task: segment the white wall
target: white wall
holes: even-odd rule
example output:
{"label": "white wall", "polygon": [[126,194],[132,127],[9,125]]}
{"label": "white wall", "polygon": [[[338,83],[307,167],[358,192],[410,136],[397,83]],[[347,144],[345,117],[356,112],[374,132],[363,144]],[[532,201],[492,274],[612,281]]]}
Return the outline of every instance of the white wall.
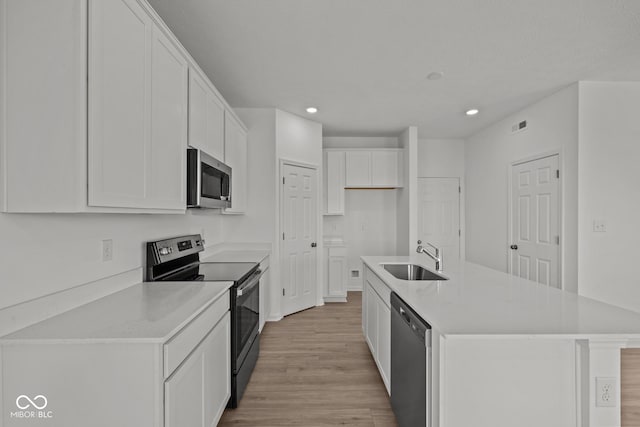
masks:
{"label": "white wall", "polygon": [[[339,236],[345,241],[348,273],[347,289],[354,290],[362,289],[362,262],[360,257],[366,255],[396,255],[396,228],[397,190],[393,189],[389,190],[373,189],[368,190],[356,189],[345,190],[345,216],[324,215],[324,236]],[[339,149],[356,148],[399,148],[399,142],[397,137],[323,137],[323,148],[335,148]],[[350,270],[360,270],[360,276],[356,278],[351,277]]]}
{"label": "white wall", "polygon": [[[345,216],[324,216],[324,231],[326,236],[340,236],[345,240],[348,275],[348,289],[353,290],[362,289],[362,265],[361,256],[396,255],[396,190],[370,189],[372,190],[345,190]],[[360,272],[359,278],[352,278],[350,272],[354,269]]]}
{"label": "white wall", "polygon": [[465,174],[465,166],[464,161],[465,151],[465,141],[462,139],[418,139],[418,177],[456,177],[463,178]]}
{"label": "white wall", "polygon": [[[580,82],[580,103],[579,127],[580,139],[579,162],[579,288],[580,294],[640,312],[640,276],[637,269],[640,237],[640,121],[637,116],[640,103],[640,83]],[[593,220],[605,220],[607,230],[603,233],[593,232]]]}
{"label": "white wall", "polygon": [[[562,206],[563,214],[561,237],[564,268],[562,275],[563,289],[577,291],[578,149],[578,85],[574,84],[492,125],[467,139],[465,145],[465,196],[466,260],[507,272],[508,251],[508,176],[511,163],[528,157],[559,150],[561,158],[561,190],[564,198]],[[528,129],[513,134],[510,126],[522,120],[528,120]]]}
{"label": "white wall", "polygon": [[273,237],[276,232],[276,200],[274,196],[277,177],[277,171],[275,157],[276,109],[240,108],[235,111],[248,128],[248,144],[247,209],[245,215],[233,215],[225,216],[224,227],[224,239],[228,242],[273,242]]}
{"label": "white wall", "polygon": [[417,127],[412,126],[406,129],[399,137],[399,145],[404,149],[403,188],[397,190],[397,210],[396,239],[397,255],[407,255],[413,252],[415,248],[415,243],[418,229],[417,225],[418,211],[417,213],[418,203],[417,181],[418,173],[418,148]]}
{"label": "white wall", "polygon": [[[142,280],[142,268],[145,262],[143,242],[184,234],[203,232],[209,246],[222,242],[222,229],[223,219],[217,210],[189,211],[186,215],[80,214],[0,214],[0,335],[101,297]],[[113,261],[102,262],[101,243],[103,239],[113,239]],[[123,277],[115,277],[104,282],[90,283],[121,274],[131,272]],[[52,299],[42,298],[53,294],[57,297]]]}
{"label": "white wall", "polygon": [[322,292],[321,288],[323,281],[321,265],[323,259],[322,238],[321,193],[322,153],[322,125],[295,115],[271,108],[235,108],[236,112],[249,129],[248,144],[248,161],[249,173],[248,178],[249,198],[246,214],[232,217],[225,216],[224,233],[226,242],[253,242],[268,243],[272,245],[272,253],[270,261],[271,280],[270,305],[271,312],[267,314],[268,320],[277,320],[282,317],[280,271],[280,238],[281,234],[279,221],[280,215],[280,159],[284,159],[317,166],[318,170],[318,278],[318,304],[322,303]]}
{"label": "white wall", "polygon": [[465,239],[466,233],[464,228],[465,220],[465,190],[464,186],[465,168],[465,140],[461,139],[418,139],[418,178],[457,178],[462,188],[460,196],[460,227],[461,231],[460,246],[460,258],[465,260]]}

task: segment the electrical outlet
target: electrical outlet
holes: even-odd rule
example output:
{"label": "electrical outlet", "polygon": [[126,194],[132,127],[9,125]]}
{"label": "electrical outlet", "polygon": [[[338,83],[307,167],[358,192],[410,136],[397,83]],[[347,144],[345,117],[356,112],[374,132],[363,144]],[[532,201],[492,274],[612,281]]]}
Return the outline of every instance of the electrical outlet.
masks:
{"label": "electrical outlet", "polygon": [[110,239],[105,239],[107,240],[102,240],[102,261],[104,262],[111,261],[113,258],[113,241]]}
{"label": "electrical outlet", "polygon": [[613,407],[617,406],[617,382],[615,377],[596,377],[596,407]]}
{"label": "electrical outlet", "polygon": [[593,223],[593,232],[607,232],[606,223],[604,220],[594,220]]}

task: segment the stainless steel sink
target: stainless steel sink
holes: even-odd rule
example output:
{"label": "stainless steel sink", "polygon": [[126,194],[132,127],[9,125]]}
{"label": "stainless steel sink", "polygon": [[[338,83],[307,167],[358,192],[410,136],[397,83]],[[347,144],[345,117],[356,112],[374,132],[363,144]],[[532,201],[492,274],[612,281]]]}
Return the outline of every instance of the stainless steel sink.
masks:
{"label": "stainless steel sink", "polygon": [[382,267],[395,277],[404,280],[415,280],[436,281],[449,280],[447,278],[424,268],[418,265],[412,264],[383,264]]}

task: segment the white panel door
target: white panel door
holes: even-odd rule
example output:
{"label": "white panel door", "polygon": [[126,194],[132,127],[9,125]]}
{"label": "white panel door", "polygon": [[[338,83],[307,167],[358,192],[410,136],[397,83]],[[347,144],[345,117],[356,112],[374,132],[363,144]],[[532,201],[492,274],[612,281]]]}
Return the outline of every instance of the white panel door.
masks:
{"label": "white panel door", "polygon": [[447,259],[460,259],[460,194],[458,178],[419,178],[419,202],[418,223],[419,239],[424,242],[428,242],[441,249],[444,266]]}
{"label": "white panel door", "polygon": [[283,304],[283,314],[287,315],[314,306],[316,302],[317,282],[317,215],[317,170],[308,168],[285,164],[282,171],[283,184],[282,199],[282,212],[283,248],[282,252]]}
{"label": "white panel door", "polygon": [[185,158],[187,141],[188,64],[178,49],[158,27],[154,27],[152,49],[152,95],[151,146],[149,152],[149,164],[147,180],[149,189],[148,193],[149,203],[157,208],[176,209],[186,209],[186,162]]}
{"label": "white panel door", "polygon": [[511,274],[550,286],[559,287],[559,180],[557,176],[559,157],[555,155],[512,166],[512,196],[511,219],[512,232],[511,257]]}
{"label": "white panel door", "polygon": [[89,205],[111,207],[144,207],[147,194],[146,179],[148,164],[147,152],[149,148],[151,137],[149,130],[151,117],[150,99],[151,81],[151,35],[153,24],[146,12],[135,0],[113,0],[109,1],[91,1],[89,9],[89,141],[88,145],[89,175]]}

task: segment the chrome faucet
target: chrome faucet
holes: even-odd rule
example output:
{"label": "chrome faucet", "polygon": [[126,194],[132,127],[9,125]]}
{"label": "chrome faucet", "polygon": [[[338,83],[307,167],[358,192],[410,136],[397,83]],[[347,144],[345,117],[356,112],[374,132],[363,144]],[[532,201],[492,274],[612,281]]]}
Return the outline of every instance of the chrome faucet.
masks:
{"label": "chrome faucet", "polygon": [[436,271],[441,272],[442,270],[442,258],[440,254],[440,249],[431,244],[426,241],[426,244],[435,250],[435,255],[430,252],[422,246],[422,240],[417,241],[418,245],[415,252],[419,253],[423,253],[427,255],[435,261],[435,265]]}

